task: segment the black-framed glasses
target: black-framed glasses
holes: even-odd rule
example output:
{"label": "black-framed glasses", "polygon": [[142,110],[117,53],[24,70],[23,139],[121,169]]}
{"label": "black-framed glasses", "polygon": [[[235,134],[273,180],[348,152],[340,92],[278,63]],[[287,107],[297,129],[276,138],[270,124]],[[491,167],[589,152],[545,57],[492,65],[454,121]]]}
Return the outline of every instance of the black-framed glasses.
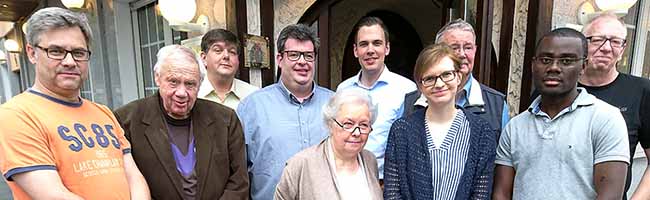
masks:
{"label": "black-framed glasses", "polygon": [[353,133],[358,129],[360,134],[369,134],[373,129],[370,124],[359,123],[359,125],[355,125],[354,123],[350,122],[345,122],[342,124],[336,120],[337,119],[332,118],[333,121],[344,130],[348,132]]}
{"label": "black-framed glasses", "polygon": [[602,47],[608,40],[610,43],[610,47],[615,48],[620,48],[625,46],[626,44],[626,39],[615,37],[611,37],[609,38],[605,36],[590,36],[585,38],[593,45],[598,45],[599,47],[598,49],[602,48]]}
{"label": "black-framed glasses", "polygon": [[568,66],[572,66],[578,62],[579,61],[583,61],[587,58],[583,58],[563,57],[558,58],[550,57],[533,57],[533,60],[540,64],[544,66],[550,66],[557,62],[559,66],[565,67]]}
{"label": "black-framed glasses", "polygon": [[423,86],[428,87],[436,84],[436,83],[439,78],[442,82],[446,83],[451,81],[455,79],[456,77],[456,70],[449,70],[443,72],[439,75],[435,76],[426,76],[421,79],[421,82]]}
{"label": "black-framed glasses", "polygon": [[301,55],[305,60],[306,61],[310,62],[315,60],[316,53],[312,51],[303,52],[299,51],[284,51],[285,54],[286,52],[287,58],[291,61],[297,61],[300,59]]}
{"label": "black-framed glasses", "polygon": [[58,60],[63,60],[69,54],[72,56],[73,60],[78,61],[88,61],[90,57],[91,53],[90,51],[82,49],[78,49],[72,50],[70,51],[63,48],[55,47],[49,48],[45,48],[38,45],[34,46],[46,52],[47,57],[51,59]]}

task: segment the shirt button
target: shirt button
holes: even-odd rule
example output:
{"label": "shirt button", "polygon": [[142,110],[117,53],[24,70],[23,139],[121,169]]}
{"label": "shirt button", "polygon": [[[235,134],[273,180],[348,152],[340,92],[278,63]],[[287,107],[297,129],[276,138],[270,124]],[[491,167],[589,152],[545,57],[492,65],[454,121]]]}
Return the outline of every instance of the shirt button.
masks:
{"label": "shirt button", "polygon": [[308,143],[308,140],[304,140],[303,143],[306,143],[304,144]]}

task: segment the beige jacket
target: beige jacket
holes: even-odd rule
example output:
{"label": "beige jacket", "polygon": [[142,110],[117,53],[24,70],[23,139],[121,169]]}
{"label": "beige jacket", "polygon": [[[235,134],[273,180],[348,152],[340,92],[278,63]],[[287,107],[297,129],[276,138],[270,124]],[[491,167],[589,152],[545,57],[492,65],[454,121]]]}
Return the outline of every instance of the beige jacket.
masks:
{"label": "beige jacket", "polygon": [[[297,200],[301,199],[318,200],[322,199],[327,200],[341,199],[337,187],[337,179],[334,171],[334,167],[328,161],[330,154],[325,145],[330,145],[327,138],[318,144],[306,149],[298,153],[288,160],[279,183],[276,188],[274,200]],[[369,186],[370,194],[373,200],[382,200],[383,198],[381,189],[378,180],[377,163],[375,157],[370,151],[362,150],[361,157],[365,167],[365,172]]]}

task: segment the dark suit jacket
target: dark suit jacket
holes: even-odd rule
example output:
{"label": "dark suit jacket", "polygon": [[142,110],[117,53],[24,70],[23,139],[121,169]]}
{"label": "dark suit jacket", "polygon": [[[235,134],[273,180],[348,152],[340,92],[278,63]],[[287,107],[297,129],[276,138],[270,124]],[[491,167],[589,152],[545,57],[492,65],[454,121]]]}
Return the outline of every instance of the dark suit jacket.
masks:
{"label": "dark suit jacket", "polygon": [[410,115],[419,109],[424,107],[415,106],[414,104],[421,95],[421,93],[419,90],[415,90],[415,91],[410,92],[405,95],[404,106],[402,117],[406,117]]}
{"label": "dark suit jacket", "polygon": [[[205,100],[197,99],[191,113],[192,125],[195,140],[196,156],[195,172],[198,180],[196,199],[249,199],[249,180],[247,171],[243,133],[241,125],[234,111],[224,106]],[[175,161],[173,156],[163,113],[159,101],[159,93],[154,95],[132,102],[116,110],[115,115],[123,128],[126,137],[131,143],[133,158],[147,181],[153,199],[182,199],[182,177],[177,170]]]}

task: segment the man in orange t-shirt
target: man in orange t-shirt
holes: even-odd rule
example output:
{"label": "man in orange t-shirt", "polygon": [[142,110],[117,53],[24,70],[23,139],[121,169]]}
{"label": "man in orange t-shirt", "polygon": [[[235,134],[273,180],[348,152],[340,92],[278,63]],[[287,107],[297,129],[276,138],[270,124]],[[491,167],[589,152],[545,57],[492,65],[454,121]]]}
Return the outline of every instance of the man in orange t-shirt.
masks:
{"label": "man in orange t-shirt", "polygon": [[81,87],[88,74],[89,47],[92,40],[91,32],[87,20],[84,16],[62,8],[44,8],[33,14],[28,21],[26,52],[31,63],[35,65],[35,81],[33,87],[0,106],[0,165],[0,170],[7,180],[15,199],[150,199],[148,188],[130,153],[130,145],[117,121],[108,108],[79,97]]}

